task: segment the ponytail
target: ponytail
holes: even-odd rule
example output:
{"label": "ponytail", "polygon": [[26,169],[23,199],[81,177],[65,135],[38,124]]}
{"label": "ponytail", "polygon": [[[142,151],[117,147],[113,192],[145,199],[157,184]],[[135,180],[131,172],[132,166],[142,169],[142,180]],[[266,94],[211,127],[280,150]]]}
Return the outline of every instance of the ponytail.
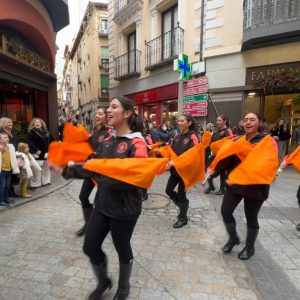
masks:
{"label": "ponytail", "polygon": [[191,115],[187,114],[183,114],[182,116],[187,120],[185,121],[191,122],[191,125],[189,126],[189,130],[192,131],[196,132],[197,131],[197,127],[196,123],[194,119]]}

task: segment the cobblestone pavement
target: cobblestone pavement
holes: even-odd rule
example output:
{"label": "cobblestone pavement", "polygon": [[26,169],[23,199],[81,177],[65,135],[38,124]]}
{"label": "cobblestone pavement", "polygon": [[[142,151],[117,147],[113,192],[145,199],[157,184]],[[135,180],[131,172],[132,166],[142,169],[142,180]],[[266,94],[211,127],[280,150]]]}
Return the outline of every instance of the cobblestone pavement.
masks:
{"label": "cobblestone pavement", "polygon": [[[213,195],[204,195],[201,187],[197,186],[191,189],[187,196],[190,200],[189,225],[179,229],[172,228],[178,212],[172,203],[161,209],[144,209],[136,228],[132,241],[135,259],[133,273],[131,280],[132,287],[129,299],[198,299],[299,299],[299,264],[299,235],[295,229],[299,214],[295,197],[297,186],[297,174],[289,171],[288,175],[281,176],[272,188],[270,199],[262,211],[260,224],[262,228],[255,256],[245,263],[237,259],[237,252],[242,246],[225,256],[219,250],[227,238],[219,213],[221,198]],[[75,237],[74,232],[82,223],[82,217],[77,198],[82,182],[74,180],[67,186],[36,201],[0,213],[0,299],[6,300],[21,299],[85,299],[96,283],[87,259],[81,249],[83,240]],[[104,299],[112,299],[116,288],[118,265],[116,254],[109,236],[103,247],[109,257],[109,272],[115,283],[113,290],[107,293]],[[156,178],[155,183],[149,192],[163,194],[168,174]],[[237,213],[239,228],[243,229],[244,223],[242,207]]]}

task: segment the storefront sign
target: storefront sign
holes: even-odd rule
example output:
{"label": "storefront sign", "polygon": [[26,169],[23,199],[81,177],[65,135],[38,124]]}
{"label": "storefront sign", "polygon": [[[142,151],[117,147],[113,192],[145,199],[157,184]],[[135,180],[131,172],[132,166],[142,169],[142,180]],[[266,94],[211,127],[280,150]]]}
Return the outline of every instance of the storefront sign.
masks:
{"label": "storefront sign", "polygon": [[259,81],[264,80],[270,78],[275,75],[283,72],[288,73],[300,72],[300,62],[294,62],[296,63],[291,63],[272,65],[263,66],[247,68],[246,71],[246,85],[256,85]]}
{"label": "storefront sign", "polygon": [[206,85],[204,86],[199,86],[191,88],[185,89],[184,88],[183,94],[184,92],[184,97],[195,95],[206,93],[208,92],[208,86]]}
{"label": "storefront sign", "polygon": [[187,102],[191,102],[206,101],[208,100],[208,95],[207,93],[205,94],[194,95],[192,96],[184,97],[183,101],[184,103]]}
{"label": "storefront sign", "polygon": [[140,92],[126,95],[126,97],[127,97],[133,101],[134,101],[135,105],[138,105],[147,103],[151,103],[170,100],[174,99],[178,99],[178,84],[176,83],[172,84]]}
{"label": "storefront sign", "polygon": [[183,104],[183,109],[184,111],[193,110],[198,110],[196,109],[202,110],[203,108],[207,108],[208,106],[208,102],[206,101],[202,101],[200,102],[196,102],[190,103],[186,104],[188,103]]}
{"label": "storefront sign", "polygon": [[208,80],[207,76],[202,77],[191,80],[187,81],[184,82],[184,88],[188,88],[202,85],[206,85],[208,84]]}

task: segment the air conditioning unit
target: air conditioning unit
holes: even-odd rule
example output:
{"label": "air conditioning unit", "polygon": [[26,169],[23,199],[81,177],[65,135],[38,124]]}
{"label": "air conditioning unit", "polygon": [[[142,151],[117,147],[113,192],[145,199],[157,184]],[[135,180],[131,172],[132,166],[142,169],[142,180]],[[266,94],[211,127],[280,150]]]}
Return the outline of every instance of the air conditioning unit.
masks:
{"label": "air conditioning unit", "polygon": [[192,75],[205,74],[206,72],[206,68],[205,61],[201,61],[203,62],[192,63]]}

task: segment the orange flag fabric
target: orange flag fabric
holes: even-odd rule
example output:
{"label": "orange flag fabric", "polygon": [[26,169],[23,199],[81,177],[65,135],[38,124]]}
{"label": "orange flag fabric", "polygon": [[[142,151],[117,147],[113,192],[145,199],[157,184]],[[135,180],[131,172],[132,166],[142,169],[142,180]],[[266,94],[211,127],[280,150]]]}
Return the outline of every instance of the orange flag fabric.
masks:
{"label": "orange flag fabric", "polygon": [[296,168],[299,173],[300,171],[300,146],[298,146],[295,151],[292,152],[287,159],[286,164],[287,162],[287,166],[289,164],[293,164],[295,168]]}
{"label": "orange flag fabric", "polygon": [[171,148],[171,158],[174,162],[174,166],[184,183],[186,192],[191,186],[197,183],[203,181],[204,177],[204,148],[202,144],[198,144],[179,156],[176,155]]}
{"label": "orange flag fabric", "polygon": [[202,138],[202,144],[205,150],[209,145],[210,145],[212,136],[208,131],[204,131]]}
{"label": "orange flag fabric", "polygon": [[267,135],[251,150],[246,158],[229,174],[228,179],[228,183],[231,185],[235,184],[244,185],[267,184],[271,184],[275,179],[278,167],[278,153],[277,146],[273,138]]}
{"label": "orange flag fabric", "polygon": [[221,147],[226,140],[231,139],[232,139],[232,136],[227,136],[229,137],[225,137],[221,139],[211,143],[210,146],[211,152],[216,156]]}
{"label": "orange flag fabric", "polygon": [[110,159],[94,159],[87,162],[83,167],[83,168],[91,171],[97,173],[104,175],[108,177],[122,181],[132,185],[147,189],[151,187],[155,175],[160,175],[166,170],[167,158],[126,158],[122,159],[118,158],[114,158]]}
{"label": "orange flag fabric", "polygon": [[62,167],[66,166],[69,161],[71,160],[75,162],[85,162],[92,153],[94,152],[89,142],[88,143],[89,134],[83,126],[74,127],[71,123],[66,123],[64,128],[63,135],[63,142],[53,142],[49,145],[48,158],[48,162],[51,164]]}
{"label": "orange flag fabric", "polygon": [[219,162],[224,159],[228,157],[233,155],[237,155],[241,161],[244,161],[250,152],[255,146],[256,145],[253,145],[247,141],[245,136],[240,137],[237,141],[234,141],[230,139],[225,140],[217,154],[215,158],[209,167],[209,169],[214,170]]}

